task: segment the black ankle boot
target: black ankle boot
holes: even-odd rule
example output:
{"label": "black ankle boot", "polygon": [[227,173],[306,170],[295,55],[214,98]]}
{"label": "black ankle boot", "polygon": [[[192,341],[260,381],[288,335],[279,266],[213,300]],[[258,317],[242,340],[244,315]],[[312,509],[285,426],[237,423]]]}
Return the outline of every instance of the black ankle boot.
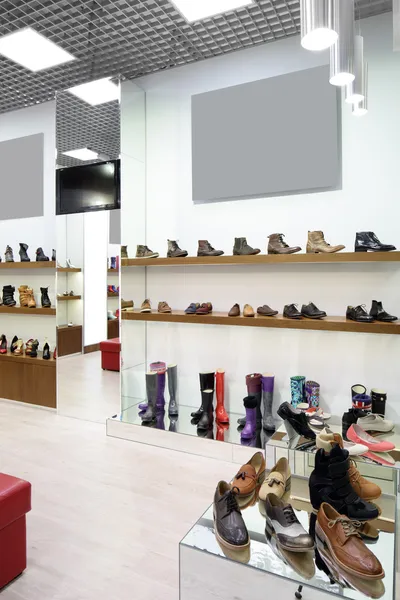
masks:
{"label": "black ankle boot", "polygon": [[40,246],[36,251],[36,261],[49,261],[49,257],[47,257],[44,253],[43,249]]}
{"label": "black ankle boot", "polygon": [[[202,392],[205,390],[212,390],[214,394],[215,384],[215,372],[210,372],[206,373],[199,373],[200,385],[200,391]],[[197,411],[191,413],[192,419],[192,424],[197,424],[202,416],[205,409],[203,405],[203,394],[202,396],[202,403],[200,407]]]}
{"label": "black ankle boot", "polygon": [[49,360],[50,358],[50,348],[48,343],[46,342],[43,347],[43,359],[45,360]]}
{"label": "black ankle boot", "polygon": [[10,285],[3,287],[3,305],[6,306],[15,306],[16,302],[13,295],[15,291],[14,287]]}
{"label": "black ankle boot", "polygon": [[202,402],[203,412],[197,426],[198,430],[207,430],[211,429],[213,422],[213,399],[214,391],[215,390],[211,389],[201,391],[202,398]]}
{"label": "black ankle boot", "polygon": [[350,426],[357,423],[358,418],[365,416],[366,412],[360,409],[352,408],[343,414],[342,419],[342,436],[344,440],[347,440],[347,432]]}
{"label": "black ankle boot", "polygon": [[40,287],[41,293],[41,303],[42,307],[46,308],[50,308],[51,307],[51,303],[50,299],[48,295],[48,287],[44,288]]}
{"label": "black ankle boot", "polygon": [[323,449],[318,450],[315,457],[315,467],[310,477],[309,482],[310,500],[314,510],[318,510],[323,502],[327,502],[341,514],[345,515],[352,520],[365,521],[375,519],[380,515],[378,509],[374,504],[364,501],[356,494],[351,485],[348,472],[350,464],[348,450],[341,449],[339,445],[335,445],[328,455]]}
{"label": "black ankle boot", "polygon": [[28,256],[27,251],[29,247],[28,245],[24,243],[20,243],[20,248],[19,253],[21,262],[30,262],[30,258]]}
{"label": "black ankle boot", "polygon": [[391,251],[396,250],[395,245],[382,244],[374,232],[356,232],[355,248],[355,252],[359,252],[376,251],[380,252],[385,251]]}
{"label": "black ankle boot", "polygon": [[56,262],[56,250],[54,249],[52,249],[52,256],[51,260],[54,262]]}

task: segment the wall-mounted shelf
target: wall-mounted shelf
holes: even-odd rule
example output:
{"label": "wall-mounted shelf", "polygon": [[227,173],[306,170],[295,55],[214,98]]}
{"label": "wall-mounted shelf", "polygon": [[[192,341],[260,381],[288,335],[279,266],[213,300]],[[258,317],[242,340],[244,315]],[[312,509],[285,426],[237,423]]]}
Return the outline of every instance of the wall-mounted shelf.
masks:
{"label": "wall-mounted shelf", "polygon": [[108,274],[114,274],[119,275],[119,271],[118,269],[114,269],[108,268],[107,270]]}
{"label": "wall-mounted shelf", "polygon": [[263,317],[259,316],[251,317],[229,317],[226,313],[214,312],[208,315],[187,315],[182,311],[175,310],[167,315],[155,312],[149,313],[141,313],[136,310],[122,313],[122,320],[128,320],[152,322],[179,323],[185,323],[207,325],[217,325],[274,328],[287,329],[297,329],[326,331],[385,334],[400,334],[400,321],[393,323],[384,323],[380,322],[366,323],[355,322],[340,316],[332,316],[321,320],[305,319],[294,320],[286,318],[281,315],[274,317]]}
{"label": "wall-mounted shelf", "polygon": [[51,352],[51,358],[46,360],[42,359],[42,352],[38,350],[38,356],[34,358],[29,356],[25,356],[25,346],[24,349],[24,354],[20,355],[16,355],[8,350],[6,354],[0,354],[0,361],[9,361],[21,363],[36,364],[40,363],[42,366],[55,367],[56,365],[56,359],[53,358],[53,352]]}
{"label": "wall-mounted shelf", "polygon": [[3,269],[7,270],[10,269],[55,269],[56,265],[55,261],[33,261],[29,262],[0,262],[0,270]]}
{"label": "wall-mounted shelf", "polygon": [[79,300],[81,299],[81,295],[73,295],[75,296],[67,295],[69,296],[58,295],[57,298],[58,301],[68,301]]}
{"label": "wall-mounted shelf", "polygon": [[45,308],[41,307],[31,308],[26,307],[14,306],[15,307],[0,305],[0,314],[3,313],[19,315],[40,315],[45,316],[56,315],[56,308],[50,307],[52,308]]}
{"label": "wall-mounted shelf", "polygon": [[119,292],[107,292],[107,296],[110,298],[119,298]]}
{"label": "wall-mounted shelf", "polygon": [[122,259],[122,267],[160,267],[206,265],[236,265],[279,264],[308,263],[326,264],[333,263],[360,263],[383,262],[400,262],[400,251],[393,252],[342,252],[330,254],[308,254],[304,253],[284,255],[265,255],[261,254],[252,256],[233,256],[229,255],[216,257],[196,257],[174,258],[138,259]]}
{"label": "wall-mounted shelf", "polygon": [[83,270],[81,268],[59,267],[57,268],[57,272],[68,273],[79,273]]}

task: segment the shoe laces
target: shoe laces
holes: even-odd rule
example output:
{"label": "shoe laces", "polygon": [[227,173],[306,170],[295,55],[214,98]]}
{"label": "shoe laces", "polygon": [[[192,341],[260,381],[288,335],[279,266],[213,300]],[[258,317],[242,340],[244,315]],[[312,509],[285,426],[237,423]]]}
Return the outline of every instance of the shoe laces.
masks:
{"label": "shoe laces", "polygon": [[350,477],[354,482],[358,482],[360,480],[361,476],[361,475],[357,468],[355,461],[350,459],[350,466],[352,470]]}
{"label": "shoe laces", "polygon": [[229,515],[233,512],[238,512],[240,515],[240,510],[237,501],[236,494],[239,493],[239,488],[235,487],[233,487],[230,491],[225,494],[219,501],[220,502],[225,501],[226,503],[226,515],[224,515],[224,517]]}
{"label": "shoe laces", "polygon": [[283,513],[285,517],[286,522],[290,525],[296,523],[297,523],[297,518],[291,505],[287,505],[283,507]]}
{"label": "shoe laces", "polygon": [[360,537],[357,529],[361,528],[362,524],[358,521],[350,521],[349,519],[342,517],[337,518],[329,521],[328,524],[329,529],[331,529],[337,524],[341,524],[346,538],[353,536]]}
{"label": "shoe laces", "polygon": [[257,478],[252,474],[245,472],[247,471],[243,471],[239,473],[235,476],[236,481],[237,480],[241,480],[245,481],[247,477],[248,478],[254,480]]}
{"label": "shoe laces", "polygon": [[358,312],[367,313],[368,315],[367,311],[366,306],[365,304],[360,304],[362,305],[359,305],[354,309]]}
{"label": "shoe laces", "polygon": [[284,234],[279,234],[279,242],[285,247],[289,247],[289,245],[285,242],[283,238],[284,238]]}

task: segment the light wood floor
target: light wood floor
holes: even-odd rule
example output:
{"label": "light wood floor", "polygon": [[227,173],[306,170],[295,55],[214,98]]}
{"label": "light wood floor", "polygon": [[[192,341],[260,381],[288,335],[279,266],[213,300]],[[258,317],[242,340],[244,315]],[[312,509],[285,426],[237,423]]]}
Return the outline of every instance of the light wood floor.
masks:
{"label": "light wood floor", "polygon": [[58,412],[62,415],[102,423],[108,418],[120,412],[120,376],[119,372],[105,371],[101,370],[101,352],[88,353],[90,354],[62,358],[57,361],[58,403]]}
{"label": "light wood floor", "polygon": [[28,570],[1,594],[2,600],[178,600],[178,543],[211,501],[216,481],[233,476],[235,468],[232,464],[105,437],[104,425],[58,415],[48,411],[0,401],[0,470],[31,481],[33,488],[33,510],[28,516]]}

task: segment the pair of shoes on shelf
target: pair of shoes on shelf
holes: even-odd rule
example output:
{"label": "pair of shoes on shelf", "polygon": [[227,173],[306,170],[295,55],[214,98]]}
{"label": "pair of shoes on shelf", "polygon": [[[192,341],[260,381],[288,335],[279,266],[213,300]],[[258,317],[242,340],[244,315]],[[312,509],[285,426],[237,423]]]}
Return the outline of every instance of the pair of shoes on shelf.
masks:
{"label": "pair of shoes on shelf", "polygon": [[374,300],[373,299],[371,307],[370,312],[368,313],[365,305],[352,306],[348,306],[346,313],[346,318],[354,321],[366,323],[370,323],[374,321],[387,322],[393,322],[397,320],[397,316],[394,316],[387,313],[383,308],[382,302]]}
{"label": "pair of shoes on shelf", "polygon": [[[257,308],[257,314],[264,316],[269,316],[269,317],[277,315],[278,311],[271,309],[268,305],[264,305]],[[243,317],[255,317],[255,312],[251,305],[245,303],[243,310]],[[237,317],[241,315],[240,305],[236,303],[230,310],[228,314],[229,317]]]}
{"label": "pair of shoes on shelf", "polygon": [[207,315],[211,313],[213,309],[212,303],[208,302],[206,303],[191,303],[185,310],[185,314]]}
{"label": "pair of shoes on shelf", "polygon": [[327,316],[326,312],[321,310],[312,302],[307,305],[302,305],[301,313],[298,309],[297,304],[293,304],[285,305],[283,312],[283,316],[287,318],[294,319],[300,319],[303,317],[313,319],[321,319]]}

